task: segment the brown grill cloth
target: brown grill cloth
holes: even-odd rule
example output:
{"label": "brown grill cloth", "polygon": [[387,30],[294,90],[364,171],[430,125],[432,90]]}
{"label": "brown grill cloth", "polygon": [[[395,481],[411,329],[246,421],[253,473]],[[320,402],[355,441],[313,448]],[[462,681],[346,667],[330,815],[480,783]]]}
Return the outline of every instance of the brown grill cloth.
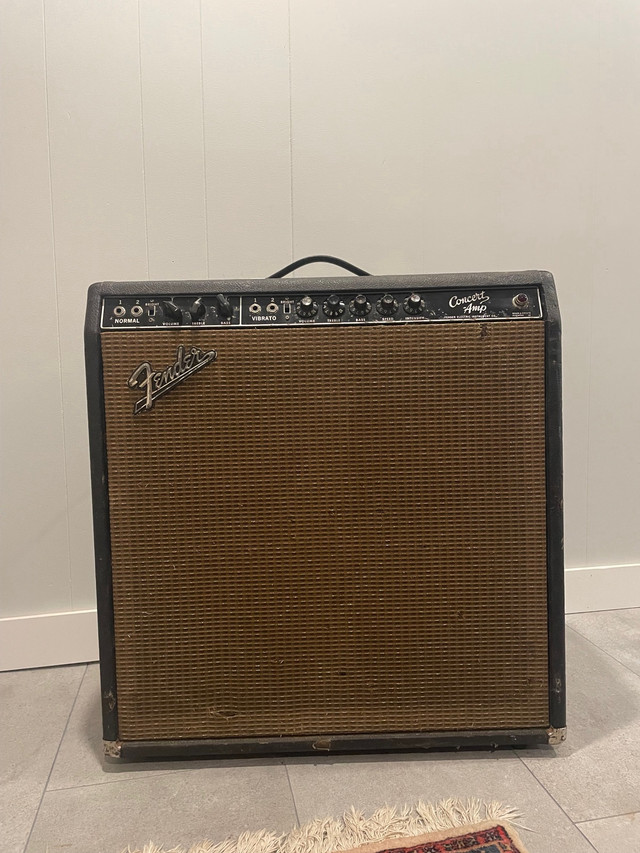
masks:
{"label": "brown grill cloth", "polygon": [[[544,322],[535,320],[414,325],[103,332],[119,730],[123,740],[369,732],[459,730],[537,727],[548,725],[544,430]],[[217,350],[219,358],[157,401],[153,410],[133,416],[133,403],[143,395],[126,387],[129,375],[144,360],[160,371],[173,363],[178,344]]]}

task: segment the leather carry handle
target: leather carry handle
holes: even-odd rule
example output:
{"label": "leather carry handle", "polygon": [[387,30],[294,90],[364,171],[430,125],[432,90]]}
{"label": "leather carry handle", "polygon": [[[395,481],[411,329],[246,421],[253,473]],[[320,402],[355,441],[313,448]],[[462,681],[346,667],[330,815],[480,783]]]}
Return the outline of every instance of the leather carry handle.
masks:
{"label": "leather carry handle", "polygon": [[370,276],[371,274],[345,260],[333,256],[325,255],[315,255],[302,258],[291,263],[269,276],[267,278],[280,278],[285,276],[303,266],[314,263],[327,263],[335,265],[359,276]]}

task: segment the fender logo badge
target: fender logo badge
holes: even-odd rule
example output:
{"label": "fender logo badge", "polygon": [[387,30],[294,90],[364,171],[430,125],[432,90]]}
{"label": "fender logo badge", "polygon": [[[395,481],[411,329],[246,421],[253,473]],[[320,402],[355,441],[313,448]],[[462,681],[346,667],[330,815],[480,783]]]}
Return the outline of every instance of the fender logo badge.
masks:
{"label": "fender logo badge", "polygon": [[217,351],[213,350],[205,352],[194,346],[187,352],[182,344],[177,348],[176,360],[173,364],[162,371],[155,371],[149,362],[143,362],[134,370],[127,383],[131,389],[140,388],[146,395],[134,404],[134,414],[151,410],[156,400],[171,390],[180,383],[206,366],[217,359]]}

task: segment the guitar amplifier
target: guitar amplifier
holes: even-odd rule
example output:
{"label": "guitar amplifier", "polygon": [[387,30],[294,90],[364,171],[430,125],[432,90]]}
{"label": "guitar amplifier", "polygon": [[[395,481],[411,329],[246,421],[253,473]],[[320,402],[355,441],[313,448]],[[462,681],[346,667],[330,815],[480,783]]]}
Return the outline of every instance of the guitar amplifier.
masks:
{"label": "guitar amplifier", "polygon": [[207,281],[99,283],[90,287],[86,324],[86,352],[105,753],[122,759],[559,743],[565,735],[560,354],[560,322],[553,277],[544,271],[506,273]]}

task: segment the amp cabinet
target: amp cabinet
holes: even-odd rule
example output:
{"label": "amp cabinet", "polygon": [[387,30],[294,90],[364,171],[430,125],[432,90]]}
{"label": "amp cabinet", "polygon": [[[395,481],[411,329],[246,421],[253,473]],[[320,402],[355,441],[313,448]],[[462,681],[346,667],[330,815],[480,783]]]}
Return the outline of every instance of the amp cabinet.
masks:
{"label": "amp cabinet", "polygon": [[506,273],[208,281],[100,283],[90,287],[86,324],[86,353],[105,751],[126,758],[343,751],[560,742],[565,730],[560,359],[560,323],[553,278],[544,271]]}

